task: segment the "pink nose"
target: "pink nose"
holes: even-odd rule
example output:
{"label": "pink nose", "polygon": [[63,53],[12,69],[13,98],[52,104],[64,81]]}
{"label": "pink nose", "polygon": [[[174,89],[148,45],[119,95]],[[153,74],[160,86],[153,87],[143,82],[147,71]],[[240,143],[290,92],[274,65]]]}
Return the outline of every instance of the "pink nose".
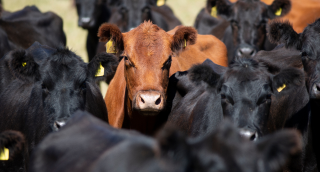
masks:
{"label": "pink nose", "polygon": [[164,104],[163,97],[159,92],[155,91],[140,91],[136,96],[136,107],[134,107],[138,110],[145,111],[156,112],[162,110]]}

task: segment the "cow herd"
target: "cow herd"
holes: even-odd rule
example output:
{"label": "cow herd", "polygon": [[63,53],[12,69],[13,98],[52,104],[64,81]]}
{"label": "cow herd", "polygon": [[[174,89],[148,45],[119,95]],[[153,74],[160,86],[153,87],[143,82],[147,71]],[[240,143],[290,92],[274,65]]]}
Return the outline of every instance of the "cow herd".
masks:
{"label": "cow herd", "polygon": [[[320,3],[316,0],[261,0],[207,0],[206,5],[196,17],[194,27],[183,26],[165,0],[74,0],[79,17],[78,26],[88,30],[86,46],[90,63],[86,63],[66,46],[66,37],[62,28],[63,20],[52,12],[43,13],[34,5],[12,13],[1,8],[0,28],[0,172],[137,172],[241,172],[316,172],[320,163],[320,141],[317,136],[320,128],[320,48],[316,48],[320,43]],[[104,99],[97,84],[103,80],[110,85]]]}

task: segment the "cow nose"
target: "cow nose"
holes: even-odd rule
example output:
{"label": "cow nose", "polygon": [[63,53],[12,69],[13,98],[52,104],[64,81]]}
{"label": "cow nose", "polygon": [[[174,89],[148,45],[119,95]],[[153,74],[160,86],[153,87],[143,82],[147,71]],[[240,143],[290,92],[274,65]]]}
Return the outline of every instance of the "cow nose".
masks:
{"label": "cow nose", "polygon": [[89,18],[91,17],[82,17],[81,20],[82,23],[89,23],[91,19]]}
{"label": "cow nose", "polygon": [[239,57],[253,57],[256,53],[256,51],[253,47],[249,46],[245,46],[241,47],[238,49],[237,54]]}
{"label": "cow nose", "polygon": [[245,129],[240,129],[240,135],[245,138],[250,140],[251,141],[256,141],[258,137],[258,135],[256,131],[253,131]]}
{"label": "cow nose", "polygon": [[58,120],[54,122],[54,127],[57,131],[58,130],[66,124],[66,121],[64,120]]}
{"label": "cow nose", "polygon": [[91,21],[91,18],[89,17],[83,17],[81,18],[80,18],[78,22],[78,26],[83,27],[88,27]]}
{"label": "cow nose", "polygon": [[147,91],[143,92],[139,92],[136,97],[136,103],[137,109],[141,110],[142,111],[156,111],[156,112],[161,110],[163,106],[163,97],[159,92],[155,91]]}
{"label": "cow nose", "polygon": [[315,83],[312,88],[312,93],[311,98],[315,98],[319,99],[320,97],[320,83]]}

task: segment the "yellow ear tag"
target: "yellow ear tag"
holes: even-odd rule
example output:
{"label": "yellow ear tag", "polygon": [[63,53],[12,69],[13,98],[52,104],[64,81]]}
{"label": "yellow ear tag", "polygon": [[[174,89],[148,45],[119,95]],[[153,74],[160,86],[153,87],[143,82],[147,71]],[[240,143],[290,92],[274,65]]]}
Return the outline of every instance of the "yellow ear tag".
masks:
{"label": "yellow ear tag", "polygon": [[282,84],[284,85],[278,88],[277,89],[278,92],[281,92],[286,86],[286,84]]}
{"label": "yellow ear tag", "polygon": [[157,2],[157,6],[161,6],[165,4],[165,0],[158,0]]}
{"label": "yellow ear tag", "polygon": [[25,67],[27,63],[25,61],[24,63],[23,61],[22,66]]}
{"label": "yellow ear tag", "polygon": [[276,16],[280,16],[282,12],[282,8],[279,8],[275,13]]}
{"label": "yellow ear tag", "polygon": [[186,39],[185,38],[184,41],[184,49],[187,45]]}
{"label": "yellow ear tag", "polygon": [[5,150],[0,150],[0,160],[5,161],[9,160],[9,149],[5,148],[3,149]]}
{"label": "yellow ear tag", "polygon": [[217,16],[217,7],[215,5],[213,8],[212,6],[211,12],[211,16],[216,18]]}
{"label": "yellow ear tag", "polygon": [[106,52],[109,53],[116,53],[116,49],[114,45],[113,46],[113,41],[111,39],[107,42],[106,47]]}
{"label": "yellow ear tag", "polygon": [[97,77],[102,76],[104,76],[104,68],[101,63],[100,61],[100,65],[95,76]]}

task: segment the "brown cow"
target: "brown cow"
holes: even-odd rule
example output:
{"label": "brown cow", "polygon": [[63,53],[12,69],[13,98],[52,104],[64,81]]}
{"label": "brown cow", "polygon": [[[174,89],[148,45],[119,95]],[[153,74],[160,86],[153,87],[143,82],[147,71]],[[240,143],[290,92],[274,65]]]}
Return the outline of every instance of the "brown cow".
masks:
{"label": "brown cow", "polygon": [[215,37],[197,35],[196,29],[189,27],[178,27],[169,32],[166,32],[150,22],[145,22],[136,28],[126,33],[121,33],[117,26],[109,24],[104,24],[100,27],[98,35],[101,41],[108,41],[112,39],[114,45],[117,53],[122,59],[118,67],[115,75],[109,86],[105,99],[108,111],[109,124],[117,128],[126,128],[135,129],[146,134],[153,134],[165,121],[161,115],[158,115],[164,108],[166,104],[167,92],[169,77],[177,71],[184,71],[190,68],[194,64],[201,63],[208,58],[220,65],[227,66],[227,51],[225,45]]}

